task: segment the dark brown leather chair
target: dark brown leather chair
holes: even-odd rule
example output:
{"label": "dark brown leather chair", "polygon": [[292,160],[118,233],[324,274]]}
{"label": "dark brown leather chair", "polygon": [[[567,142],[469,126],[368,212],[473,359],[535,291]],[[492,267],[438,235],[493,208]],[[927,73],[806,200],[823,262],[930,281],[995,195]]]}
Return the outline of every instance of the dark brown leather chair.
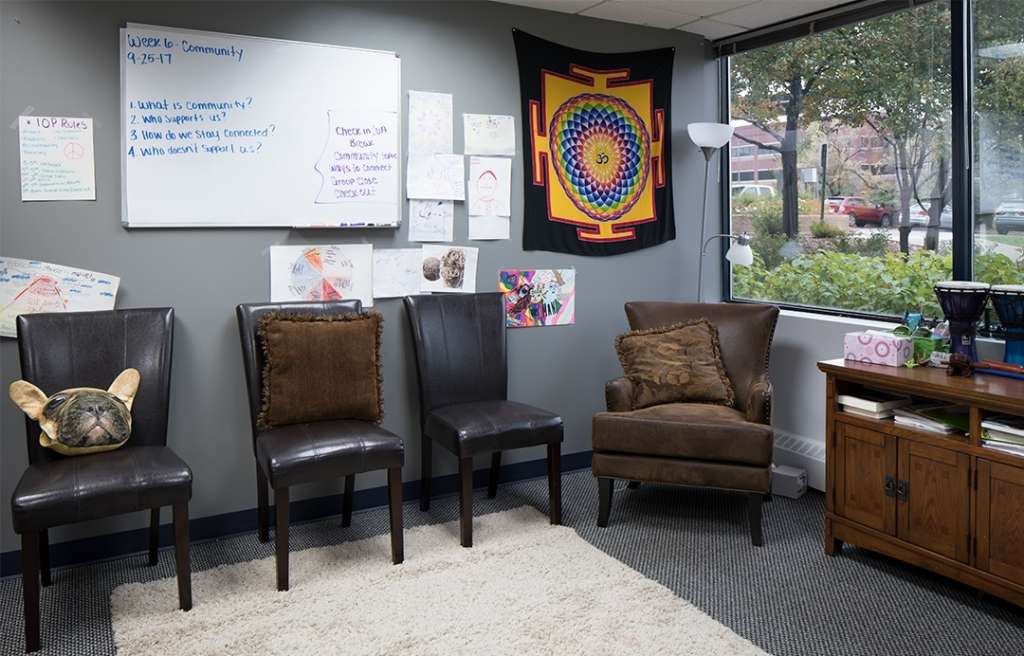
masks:
{"label": "dark brown leather chair", "polygon": [[593,420],[593,474],[598,479],[600,499],[598,525],[607,527],[615,479],[652,482],[723,489],[747,493],[752,544],[762,545],[761,518],[762,501],[769,497],[773,441],[771,422],[772,386],[767,374],[771,344],[779,310],[773,305],[720,303],[704,304],[657,302],[631,302],[624,306],[631,329],[648,329],[705,317],[717,326],[724,368],[735,389],[734,408],[711,404],[669,403],[632,411],[632,385],[626,377],[615,379],[605,385],[607,412],[598,413]]}
{"label": "dark brown leather chair", "polygon": [[149,565],[157,564],[158,534],[161,506],[172,506],[180,609],[191,609],[188,513],[192,479],[191,469],[166,446],[173,333],[173,310],[168,308],[23,315],[17,318],[21,376],[49,394],[73,387],[95,387],[104,390],[126,368],[136,368],[140,374],[140,384],[132,408],[131,438],[118,450],[69,458],[39,445],[40,425],[26,418],[28,465],[12,496],[12,525],[22,540],[24,615],[26,653],[40,649],[39,579],[47,587],[51,581],[48,550],[48,528],[142,510],[150,509]]}
{"label": "dark brown leather chair", "polygon": [[269,542],[269,515],[268,482],[274,493],[276,515],[275,542],[277,589],[288,590],[289,490],[293,485],[345,477],[341,526],[350,527],[356,474],[386,468],[388,479],[392,560],[395,565],[404,560],[402,505],[402,468],[404,461],[403,440],[387,430],[368,422],[356,420],[335,420],[296,424],[260,430],[257,425],[262,402],[262,379],[265,359],[258,335],[261,318],[272,311],[326,316],[359,313],[362,305],[357,299],[333,302],[254,303],[237,305],[236,312],[239,327],[250,409],[251,426],[256,463],[258,510],[258,540]]}
{"label": "dark brown leather chair", "polygon": [[421,451],[421,511],[429,510],[431,490],[432,444],[436,441],[458,457],[460,484],[460,530],[462,547],[472,547],[473,455],[488,453],[492,455],[488,497],[496,497],[502,450],[547,444],[550,522],[561,524],[561,491],[560,458],[563,427],[561,416],[531,406],[507,400],[506,319],[502,295],[497,293],[408,296],[404,299],[416,353],[419,388],[422,437]]}

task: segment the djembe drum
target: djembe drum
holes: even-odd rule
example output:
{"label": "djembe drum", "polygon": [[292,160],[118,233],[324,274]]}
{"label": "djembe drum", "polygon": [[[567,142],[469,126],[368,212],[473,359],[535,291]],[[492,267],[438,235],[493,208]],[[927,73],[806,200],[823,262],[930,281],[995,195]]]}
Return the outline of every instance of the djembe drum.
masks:
{"label": "djembe drum", "polygon": [[1004,362],[1024,366],[1024,285],[992,285],[990,292],[990,297],[1001,327],[1005,334],[1005,343]]}
{"label": "djembe drum", "polygon": [[964,354],[972,363],[978,360],[976,348],[976,325],[982,315],[989,293],[990,287],[988,283],[961,281],[936,282],[934,289],[940,305],[949,324],[952,352]]}

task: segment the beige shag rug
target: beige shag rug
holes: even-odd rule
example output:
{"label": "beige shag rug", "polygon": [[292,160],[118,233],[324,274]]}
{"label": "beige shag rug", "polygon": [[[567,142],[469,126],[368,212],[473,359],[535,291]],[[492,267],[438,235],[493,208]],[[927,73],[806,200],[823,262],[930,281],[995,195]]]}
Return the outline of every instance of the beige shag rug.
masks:
{"label": "beige shag rug", "polygon": [[495,655],[506,654],[653,654],[707,656],[761,656],[764,652],[668,590],[590,545],[569,528],[550,526],[547,517],[529,506],[475,518],[473,549],[459,547],[456,524],[420,526],[406,531],[405,564],[391,566],[388,535],[291,553],[291,591],[276,592],[273,558],[218,567],[193,574],[194,609],[187,613],[178,611],[175,578],[120,586],[112,593],[112,619],[118,656],[378,654]]}

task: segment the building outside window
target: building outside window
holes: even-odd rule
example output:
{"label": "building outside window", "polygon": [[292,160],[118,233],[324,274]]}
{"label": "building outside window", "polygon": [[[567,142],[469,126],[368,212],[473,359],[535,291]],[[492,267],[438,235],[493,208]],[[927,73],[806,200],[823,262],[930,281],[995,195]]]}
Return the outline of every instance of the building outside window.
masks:
{"label": "building outside window", "polygon": [[[891,316],[914,310],[941,317],[932,288],[935,282],[952,279],[954,243],[970,238],[955,236],[952,208],[953,179],[951,5],[940,0],[828,31],[733,55],[729,58],[730,120],[735,129],[732,150],[753,145],[759,156],[730,160],[733,179],[764,181],[778,190],[776,196],[731,195],[730,229],[754,235],[755,264],[732,268],[732,298]],[[1024,2],[977,0],[973,5],[974,126],[973,173],[974,276],[992,283],[1024,283]],[[823,146],[826,152],[825,169],[821,166]]]}

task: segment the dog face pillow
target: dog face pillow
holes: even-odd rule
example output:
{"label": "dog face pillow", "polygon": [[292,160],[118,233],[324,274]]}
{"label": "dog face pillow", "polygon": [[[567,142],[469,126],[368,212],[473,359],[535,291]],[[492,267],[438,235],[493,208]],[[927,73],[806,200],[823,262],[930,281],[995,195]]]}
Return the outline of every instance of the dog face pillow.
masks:
{"label": "dog face pillow", "polygon": [[30,418],[38,422],[41,428],[40,444],[65,455],[80,455],[116,449],[127,441],[131,433],[131,407],[139,385],[140,375],[136,369],[128,368],[118,375],[108,390],[84,387],[66,389],[48,397],[36,386],[22,379],[10,384],[10,397]]}

